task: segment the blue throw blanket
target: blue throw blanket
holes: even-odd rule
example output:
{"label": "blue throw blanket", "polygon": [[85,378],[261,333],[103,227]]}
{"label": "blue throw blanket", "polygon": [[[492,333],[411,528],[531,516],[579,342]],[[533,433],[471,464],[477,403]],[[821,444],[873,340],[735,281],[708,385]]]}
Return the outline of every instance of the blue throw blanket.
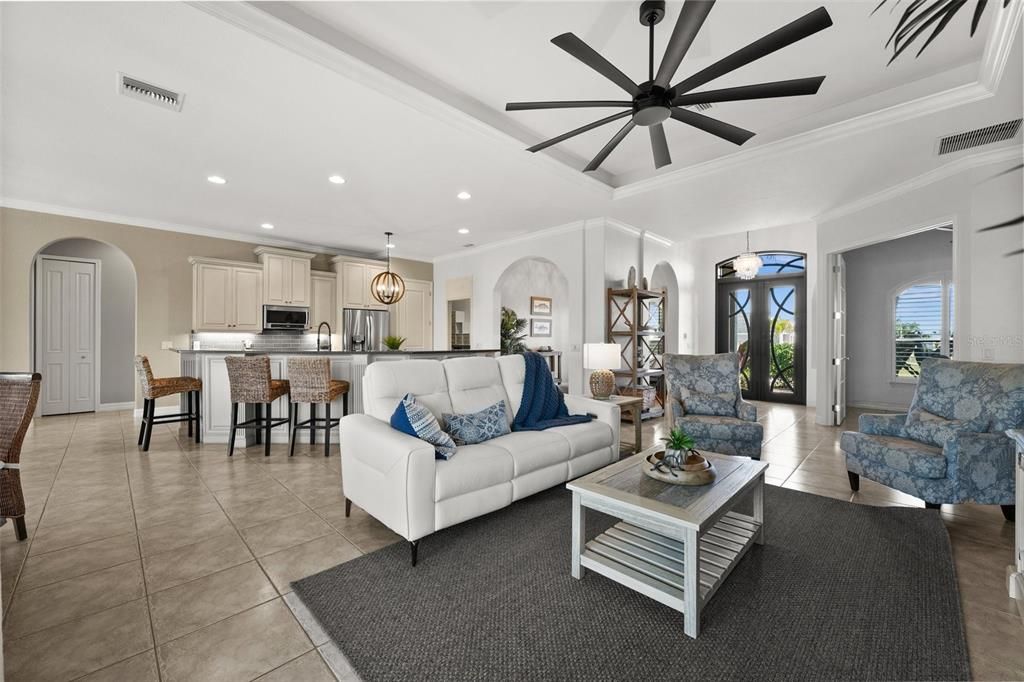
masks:
{"label": "blue throw blanket", "polygon": [[522,399],[512,427],[513,431],[543,430],[549,428],[566,425],[588,422],[593,418],[589,415],[570,415],[564,401],[564,396],[555,384],[546,360],[539,354],[531,352],[523,353],[525,364],[525,378]]}

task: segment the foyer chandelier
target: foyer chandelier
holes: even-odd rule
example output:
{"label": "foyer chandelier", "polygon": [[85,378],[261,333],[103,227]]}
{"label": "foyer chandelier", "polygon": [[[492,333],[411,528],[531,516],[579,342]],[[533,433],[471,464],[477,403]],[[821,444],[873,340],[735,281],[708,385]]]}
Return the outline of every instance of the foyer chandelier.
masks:
{"label": "foyer chandelier", "polygon": [[375,276],[371,282],[370,287],[373,298],[382,304],[389,305],[398,302],[404,295],[406,287],[403,279],[397,274],[390,270],[390,253],[393,246],[391,242],[392,232],[385,232],[387,239],[386,251],[387,253],[386,270]]}
{"label": "foyer chandelier", "polygon": [[746,251],[735,258],[733,262],[733,267],[737,275],[740,279],[747,280],[755,278],[763,265],[763,261],[757,254],[750,251],[749,238],[749,231],[746,232]]}

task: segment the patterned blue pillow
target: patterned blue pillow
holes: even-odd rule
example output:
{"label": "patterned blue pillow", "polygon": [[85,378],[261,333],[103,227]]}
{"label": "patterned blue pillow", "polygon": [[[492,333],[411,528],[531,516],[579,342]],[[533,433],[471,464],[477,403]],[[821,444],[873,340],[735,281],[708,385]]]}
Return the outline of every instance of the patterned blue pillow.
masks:
{"label": "patterned blue pillow", "polygon": [[395,429],[434,445],[436,458],[448,460],[455,454],[456,446],[450,435],[444,432],[437,420],[425,406],[416,403],[413,395],[407,393],[391,416],[390,425]]}
{"label": "patterned blue pillow", "polygon": [[454,414],[443,414],[448,431],[457,445],[470,445],[479,443],[492,439],[510,432],[505,410],[505,405],[503,400],[475,413],[462,415]]}
{"label": "patterned blue pillow", "polygon": [[712,416],[736,416],[736,397],[734,393],[727,393],[713,394],[690,390],[683,401],[684,411],[688,414]]}

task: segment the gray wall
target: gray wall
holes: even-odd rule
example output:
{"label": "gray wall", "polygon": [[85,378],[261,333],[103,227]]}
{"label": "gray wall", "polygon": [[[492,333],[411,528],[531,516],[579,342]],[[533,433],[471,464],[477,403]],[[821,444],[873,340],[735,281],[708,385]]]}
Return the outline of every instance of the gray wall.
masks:
{"label": "gray wall", "polygon": [[50,255],[96,259],[101,261],[100,274],[100,333],[101,337],[100,362],[100,404],[135,402],[135,381],[134,363],[136,328],[136,277],[131,260],[119,249],[104,243],[88,239],[74,238],[58,241],[43,249],[43,255]]}
{"label": "gray wall", "polygon": [[937,230],[929,231],[844,252],[847,268],[847,333],[848,363],[847,402],[852,406],[907,408],[911,401],[917,384],[892,383],[889,345],[891,306],[890,296],[899,288],[923,277],[947,275],[952,271],[952,232]]}

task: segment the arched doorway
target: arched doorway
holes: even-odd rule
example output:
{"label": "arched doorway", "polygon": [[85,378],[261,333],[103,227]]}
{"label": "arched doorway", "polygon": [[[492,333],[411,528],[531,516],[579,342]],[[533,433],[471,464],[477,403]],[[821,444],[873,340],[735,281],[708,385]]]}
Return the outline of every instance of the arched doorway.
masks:
{"label": "arched doorway", "polygon": [[653,268],[650,280],[650,289],[655,290],[666,290],[667,307],[663,312],[662,327],[665,331],[663,352],[672,353],[678,353],[679,311],[679,290],[677,278],[674,270],[668,262],[661,261]]}
{"label": "arched doorway", "polygon": [[86,238],[66,238],[48,244],[38,251],[31,265],[32,314],[31,343],[35,370],[44,375],[39,410],[44,415],[134,408],[137,277],[132,260],[120,249],[104,242]]}
{"label": "arched doorway", "polygon": [[[539,257],[527,257],[516,261],[507,267],[499,277],[494,288],[494,328],[498,329],[500,335],[502,309],[512,310],[518,319],[524,320],[522,344],[528,349],[550,348],[552,363],[556,371],[561,368],[561,353],[566,351],[571,337],[569,326],[569,288],[568,279],[557,265],[548,259]],[[566,382],[568,377],[560,376],[561,382]]]}
{"label": "arched doorway", "polygon": [[733,266],[734,258],[716,264],[716,352],[739,352],[741,356],[741,386],[744,397],[749,399],[806,404],[806,254],[793,252],[759,252],[763,265],[753,278],[741,279]]}

